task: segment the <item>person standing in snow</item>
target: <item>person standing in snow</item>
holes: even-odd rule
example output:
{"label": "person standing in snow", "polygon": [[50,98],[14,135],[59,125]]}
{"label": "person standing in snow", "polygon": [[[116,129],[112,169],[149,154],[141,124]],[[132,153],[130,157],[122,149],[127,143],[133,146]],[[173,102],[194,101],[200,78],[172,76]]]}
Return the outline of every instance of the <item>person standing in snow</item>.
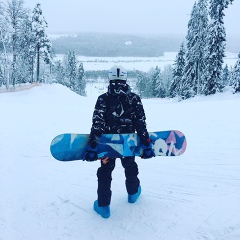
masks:
{"label": "person standing in snow", "polygon": [[[146,126],[146,119],[145,114],[141,100],[139,96],[131,91],[129,85],[126,83],[127,79],[127,70],[121,66],[113,66],[109,71],[108,75],[109,81],[108,91],[98,97],[95,107],[92,120],[92,125],[87,149],[84,158],[87,161],[94,161],[98,159],[97,148],[99,142],[102,134],[133,133],[137,132],[144,150],[141,156],[143,158],[150,158],[155,156]],[[111,190],[112,172],[115,167],[115,162],[116,158],[106,158],[101,160],[101,167],[97,170],[98,184],[98,191],[97,189],[98,198],[94,203],[94,210],[104,218],[108,218],[110,215]],[[122,165],[125,170],[126,182],[126,187],[128,195],[128,203],[135,203],[141,193],[141,186],[138,177],[138,166],[135,161],[135,157],[122,157],[121,160]]]}

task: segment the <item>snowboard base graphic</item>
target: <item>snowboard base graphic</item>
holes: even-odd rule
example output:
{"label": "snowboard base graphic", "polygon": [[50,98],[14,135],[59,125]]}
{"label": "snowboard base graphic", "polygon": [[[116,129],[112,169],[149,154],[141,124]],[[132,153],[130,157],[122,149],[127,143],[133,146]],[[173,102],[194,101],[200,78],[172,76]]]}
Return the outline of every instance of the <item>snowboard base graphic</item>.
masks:
{"label": "snowboard base graphic", "polygon": [[[98,158],[114,157],[118,158],[122,157],[131,156],[140,156],[143,150],[141,147],[140,139],[136,133],[129,134],[103,134],[97,147],[98,151]],[[63,161],[83,160],[89,138],[89,134],[75,134],[67,133],[56,136],[52,141],[50,146],[50,150],[53,157],[58,160]],[[150,132],[149,135],[152,141],[153,145],[153,149],[156,156],[178,156],[184,153],[186,149],[187,145],[186,139],[183,133],[179,131],[175,130],[168,131]]]}

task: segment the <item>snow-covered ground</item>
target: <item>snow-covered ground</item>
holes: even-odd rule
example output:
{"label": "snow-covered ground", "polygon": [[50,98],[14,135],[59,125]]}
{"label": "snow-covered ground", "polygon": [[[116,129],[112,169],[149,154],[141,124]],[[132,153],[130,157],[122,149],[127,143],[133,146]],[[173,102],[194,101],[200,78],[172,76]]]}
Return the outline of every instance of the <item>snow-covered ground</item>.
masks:
{"label": "snow-covered ground", "polygon": [[1,121],[0,134],[0,240],[78,240],[82,239],[147,240],[193,240],[197,239],[226,240],[240,240],[240,115],[239,111],[240,101],[240,94],[233,95],[228,92],[206,97],[197,97],[193,99],[181,102],[175,102],[171,100],[151,99],[143,101],[147,117],[148,131],[178,129],[185,133],[188,143],[187,153],[179,157],[158,157],[147,160],[136,158],[139,166],[142,194],[138,201],[134,204],[128,204],[123,170],[119,160],[113,173],[111,215],[110,219],[103,219],[93,211],[92,206],[96,196],[97,181],[96,174],[99,162],[90,163],[81,161],[67,162],[60,162],[52,158],[49,149],[50,142],[57,134],[66,132],[89,133],[91,125],[91,118],[97,95],[92,94],[91,97],[81,97],[62,86],[56,84],[39,86],[24,91],[0,94],[0,116]]}

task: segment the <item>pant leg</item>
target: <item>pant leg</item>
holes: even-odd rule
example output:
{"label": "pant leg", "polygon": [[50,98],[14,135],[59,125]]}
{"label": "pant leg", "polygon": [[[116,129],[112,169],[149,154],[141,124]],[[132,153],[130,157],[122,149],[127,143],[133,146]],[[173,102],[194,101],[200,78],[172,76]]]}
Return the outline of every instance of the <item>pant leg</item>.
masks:
{"label": "pant leg", "polygon": [[98,182],[98,191],[97,189],[98,197],[98,202],[99,206],[106,206],[110,205],[112,192],[111,189],[112,173],[113,169],[114,171],[116,158],[109,158],[107,162],[103,162],[105,161],[101,160],[101,166],[98,170],[97,172]]}
{"label": "pant leg", "polygon": [[123,166],[125,170],[126,182],[126,187],[128,194],[132,195],[133,194],[137,193],[139,185],[140,185],[140,181],[137,176],[138,176],[139,171],[138,170],[138,166],[136,162],[135,161],[135,157],[125,157],[121,159],[122,166]]}

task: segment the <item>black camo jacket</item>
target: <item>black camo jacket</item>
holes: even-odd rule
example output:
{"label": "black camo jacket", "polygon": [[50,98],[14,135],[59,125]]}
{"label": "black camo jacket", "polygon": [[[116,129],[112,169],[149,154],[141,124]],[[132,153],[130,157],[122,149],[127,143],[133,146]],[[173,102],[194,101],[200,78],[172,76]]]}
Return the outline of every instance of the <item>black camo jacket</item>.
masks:
{"label": "black camo jacket", "polygon": [[133,133],[137,132],[139,136],[142,143],[148,146],[149,142],[147,140],[149,139],[149,135],[146,126],[146,119],[145,114],[142,103],[140,98],[137,94],[130,92],[130,87],[126,84],[125,91],[121,94],[117,94],[113,92],[109,85],[108,91],[98,97],[95,107],[92,120],[92,126],[89,141],[89,145],[94,148],[99,142],[101,135],[105,133]]}

